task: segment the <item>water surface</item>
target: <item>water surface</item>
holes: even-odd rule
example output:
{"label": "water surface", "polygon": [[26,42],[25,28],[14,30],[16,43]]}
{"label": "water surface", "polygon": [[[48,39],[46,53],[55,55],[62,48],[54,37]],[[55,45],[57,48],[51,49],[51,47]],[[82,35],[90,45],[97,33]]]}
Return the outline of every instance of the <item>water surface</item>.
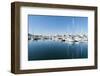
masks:
{"label": "water surface", "polygon": [[58,41],[48,40],[44,41],[44,40],[35,41],[29,40],[28,43],[28,59],[29,61],[34,60],[48,60],[63,59],[72,59],[87,58],[88,56],[88,47],[87,42],[79,42],[81,43],[77,42],[66,42],[68,43]]}

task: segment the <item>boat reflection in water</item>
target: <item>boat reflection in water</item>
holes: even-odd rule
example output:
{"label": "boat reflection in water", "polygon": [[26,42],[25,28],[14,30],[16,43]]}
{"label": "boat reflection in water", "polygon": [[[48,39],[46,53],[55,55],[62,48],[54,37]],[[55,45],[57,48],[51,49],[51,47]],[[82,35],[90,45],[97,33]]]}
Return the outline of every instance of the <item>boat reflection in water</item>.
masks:
{"label": "boat reflection in water", "polygon": [[72,36],[72,40],[70,37],[69,41],[67,36],[67,38],[53,37],[52,38],[50,37],[45,36],[43,39],[42,35],[39,39],[39,36],[36,40],[34,36],[34,39],[33,40],[30,36],[30,39],[28,41],[28,59],[29,61],[34,60],[48,60],[63,59],[77,59],[84,58],[88,58],[88,44],[87,37],[85,40],[85,35],[83,40],[83,38],[79,38],[78,40],[78,37],[75,41],[75,37],[73,38]]}

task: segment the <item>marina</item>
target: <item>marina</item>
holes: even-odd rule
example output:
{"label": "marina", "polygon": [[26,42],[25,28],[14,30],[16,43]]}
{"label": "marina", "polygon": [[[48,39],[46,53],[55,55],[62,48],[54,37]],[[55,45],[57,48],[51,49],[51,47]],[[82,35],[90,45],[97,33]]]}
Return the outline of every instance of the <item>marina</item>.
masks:
{"label": "marina", "polygon": [[72,59],[87,58],[88,56],[88,47],[87,43],[88,45],[88,40],[86,35],[59,35],[51,36],[37,35],[33,35],[29,34],[28,39],[28,51],[29,49],[28,53],[29,51],[28,55],[28,59],[29,61],[32,60],[47,60],[62,59]]}
{"label": "marina", "polygon": [[28,18],[29,19],[28,26],[29,30],[28,28],[28,58],[29,61],[36,60],[45,60],[68,59],[81,59],[88,58],[88,19],[87,17],[71,16],[58,16],[42,15],[29,15]]}
{"label": "marina", "polygon": [[47,36],[43,35],[36,35],[28,34],[28,40],[34,40],[32,41],[37,40],[51,40],[56,41],[69,42],[84,42],[88,41],[88,39],[87,35],[83,34],[84,35],[80,34],[82,35],[67,35],[69,34],[65,35],[57,35],[53,36],[51,35],[49,36],[45,35]]}

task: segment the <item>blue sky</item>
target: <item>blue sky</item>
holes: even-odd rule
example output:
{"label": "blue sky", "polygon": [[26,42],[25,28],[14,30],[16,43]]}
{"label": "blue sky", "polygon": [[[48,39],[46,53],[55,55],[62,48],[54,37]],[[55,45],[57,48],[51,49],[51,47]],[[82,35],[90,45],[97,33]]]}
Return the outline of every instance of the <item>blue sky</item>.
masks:
{"label": "blue sky", "polygon": [[69,33],[70,34],[82,34],[80,33],[84,34],[83,33],[87,34],[88,30],[88,17],[84,17],[70,16],[48,16],[44,15],[46,16],[42,15],[28,15],[28,29],[30,34],[34,34],[41,35],[39,34],[48,35],[63,34]]}

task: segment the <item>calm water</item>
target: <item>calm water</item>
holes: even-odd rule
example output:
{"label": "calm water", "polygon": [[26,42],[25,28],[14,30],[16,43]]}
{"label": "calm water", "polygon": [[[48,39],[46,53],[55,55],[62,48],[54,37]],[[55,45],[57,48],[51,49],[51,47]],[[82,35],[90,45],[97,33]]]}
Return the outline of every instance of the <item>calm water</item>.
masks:
{"label": "calm water", "polygon": [[81,43],[75,43],[77,42],[69,43],[61,42],[57,41],[59,42],[55,41],[49,41],[51,40],[47,41],[41,41],[43,40],[39,41],[35,41],[29,40],[28,47],[28,60],[48,60],[63,59],[72,59],[87,58],[88,56],[88,47],[87,42]]}

